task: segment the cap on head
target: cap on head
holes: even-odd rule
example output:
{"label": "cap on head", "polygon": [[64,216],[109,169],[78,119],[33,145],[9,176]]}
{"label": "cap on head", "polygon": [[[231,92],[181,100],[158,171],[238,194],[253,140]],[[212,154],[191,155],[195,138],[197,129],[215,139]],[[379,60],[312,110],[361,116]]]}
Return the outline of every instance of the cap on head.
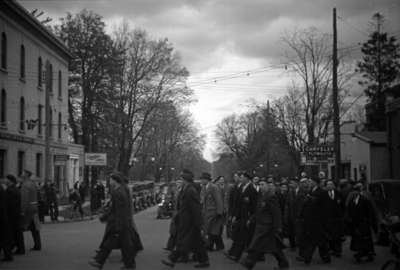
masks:
{"label": "cap on head", "polygon": [[123,173],[117,172],[115,172],[110,175],[111,179],[112,179],[117,182],[117,183],[122,184],[126,182],[125,177],[121,174]]}

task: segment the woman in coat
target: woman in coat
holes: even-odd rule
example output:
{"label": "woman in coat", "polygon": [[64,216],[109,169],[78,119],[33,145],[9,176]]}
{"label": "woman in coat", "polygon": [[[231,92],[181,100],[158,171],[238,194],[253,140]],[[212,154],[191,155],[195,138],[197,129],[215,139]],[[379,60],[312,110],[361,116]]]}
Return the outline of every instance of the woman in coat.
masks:
{"label": "woman in coat", "polygon": [[122,259],[125,269],[135,269],[136,266],[135,259],[137,252],[143,249],[141,241],[134,224],[133,217],[132,201],[128,187],[124,184],[124,178],[119,172],[111,175],[110,181],[111,193],[111,204],[108,212],[101,217],[107,223],[102,243],[98,252],[93,261],[90,261],[89,264],[99,269],[101,269],[112,250],[117,248],[121,249]]}
{"label": "woman in coat", "polygon": [[355,252],[354,257],[357,261],[357,262],[361,261],[365,256],[368,261],[372,261],[375,255],[372,234],[372,230],[376,232],[377,230],[377,218],[372,204],[370,200],[366,197],[362,191],[363,187],[361,183],[357,183],[354,187],[355,191],[356,191],[353,197],[349,200],[347,208],[347,220],[350,228],[351,240],[350,249]]}
{"label": "woman in coat", "polygon": [[266,183],[265,181],[260,181],[260,188],[261,191],[258,198],[256,211],[254,215],[251,219],[255,221],[255,229],[253,237],[248,248],[248,255],[242,263],[247,269],[252,269],[260,257],[267,253],[272,254],[277,260],[280,269],[288,268],[289,266],[288,262],[282,250],[284,246],[279,236],[282,230],[282,218],[278,200],[276,197],[274,188]]}

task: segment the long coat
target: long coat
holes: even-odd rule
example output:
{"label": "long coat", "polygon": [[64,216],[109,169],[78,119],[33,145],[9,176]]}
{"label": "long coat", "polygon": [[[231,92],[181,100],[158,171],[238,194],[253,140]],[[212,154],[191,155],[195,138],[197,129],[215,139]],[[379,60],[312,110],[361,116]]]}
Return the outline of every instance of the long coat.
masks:
{"label": "long coat", "polygon": [[7,246],[9,246],[12,240],[11,233],[11,229],[10,222],[9,218],[7,214],[7,207],[6,192],[0,184],[0,248]]}
{"label": "long coat", "polygon": [[201,235],[201,231],[202,221],[201,212],[200,195],[194,183],[186,183],[182,189],[179,193],[177,202],[176,227],[177,232],[176,239],[176,249],[181,251],[185,251],[189,252],[198,249],[199,243],[203,243],[203,239]]}
{"label": "long coat", "polygon": [[26,231],[33,220],[36,229],[40,231],[40,224],[38,212],[38,190],[36,184],[30,179],[25,179],[21,186],[21,212],[23,216],[22,219],[22,228]]}
{"label": "long coat", "polygon": [[254,230],[254,224],[248,225],[248,222],[253,215],[254,215],[257,204],[257,192],[251,182],[247,187],[243,186],[238,192],[236,199],[236,206],[233,215],[236,219],[234,226],[233,224],[232,240],[234,241],[248,244],[253,234]]}
{"label": "long coat", "polygon": [[103,241],[101,245],[111,249],[124,249],[131,254],[135,254],[139,251],[143,249],[142,243],[135,227],[136,227],[133,220],[133,210],[128,188],[123,185],[111,191],[111,205],[106,221],[107,222]]}
{"label": "long coat", "polygon": [[327,221],[326,228],[328,235],[330,239],[336,239],[342,237],[344,233],[344,208],[345,202],[343,198],[341,193],[336,190],[333,191],[334,196],[333,199],[329,196],[327,196],[326,203],[326,213]]}
{"label": "long coat", "polygon": [[214,235],[219,235],[223,224],[223,216],[222,218],[223,210],[223,200],[221,192],[218,186],[212,183],[208,183],[204,188],[203,199],[203,209],[204,227],[204,231],[209,234]]}
{"label": "long coat", "polygon": [[317,187],[316,189],[310,192],[307,196],[300,213],[300,216],[303,221],[303,241],[306,242],[302,244],[313,245],[319,245],[324,243],[328,240],[325,229],[326,229],[326,203],[327,195],[326,191],[322,190],[321,188]]}
{"label": "long coat", "polygon": [[257,209],[254,216],[255,222],[255,229],[253,237],[248,248],[248,252],[270,253],[275,252],[282,249],[283,245],[278,233],[282,228],[282,218],[278,200],[275,195],[267,194],[259,194],[257,205]]}
{"label": "long coat", "polygon": [[369,199],[362,195],[361,194],[356,204],[356,196],[351,200],[349,201],[347,211],[347,216],[350,227],[351,240],[350,247],[351,250],[359,252],[373,252],[374,248],[372,236],[372,229],[376,231],[377,229],[377,217],[372,204]]}

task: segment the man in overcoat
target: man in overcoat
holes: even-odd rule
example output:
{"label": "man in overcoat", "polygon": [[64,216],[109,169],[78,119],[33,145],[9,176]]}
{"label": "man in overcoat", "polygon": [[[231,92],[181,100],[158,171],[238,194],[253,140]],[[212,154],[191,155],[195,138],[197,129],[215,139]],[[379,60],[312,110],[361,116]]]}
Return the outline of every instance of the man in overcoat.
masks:
{"label": "man in overcoat", "polygon": [[293,249],[298,245],[298,240],[296,236],[296,224],[299,213],[301,202],[305,195],[305,192],[301,190],[297,181],[293,179],[289,181],[289,189],[285,207],[284,215],[284,219],[287,226],[287,235],[289,242],[290,247]]}
{"label": "man in overcoat", "polygon": [[[22,226],[23,230],[29,230],[31,231],[34,244],[33,248],[30,249],[32,250],[40,251],[42,247],[41,243],[40,232],[40,224],[38,212],[38,208],[37,187],[31,178],[32,174],[29,170],[24,170],[23,174],[20,179],[21,181],[21,206]],[[21,249],[25,251],[22,237]]]}
{"label": "man in overcoat", "polygon": [[179,193],[177,203],[177,220],[176,224],[177,232],[175,243],[175,249],[170,254],[167,259],[160,261],[166,266],[173,267],[179,258],[186,255],[191,252],[193,252],[198,262],[195,266],[197,268],[204,268],[210,266],[208,255],[204,243],[202,233],[202,219],[201,212],[200,195],[194,183],[193,174],[191,171],[184,169],[181,176],[184,181],[182,189]]}
{"label": "man in overcoat", "polygon": [[250,175],[246,173],[241,173],[241,183],[240,188],[237,195],[236,202],[237,207],[235,207],[232,220],[233,224],[233,228],[232,237],[233,242],[231,247],[227,254],[226,254],[228,258],[238,262],[243,252],[250,242],[254,232],[254,223],[249,222],[250,218],[255,212],[257,201],[257,192],[252,184]]}
{"label": "man in overcoat", "polygon": [[336,188],[334,182],[331,180],[326,180],[326,188],[328,195],[326,204],[327,224],[326,230],[328,234],[329,240],[329,248],[333,253],[335,257],[341,257],[342,249],[342,238],[344,234],[344,214],[345,202],[340,192]]}
{"label": "man in overcoat", "polygon": [[248,255],[242,263],[247,269],[252,269],[260,257],[266,253],[272,254],[277,260],[280,269],[288,268],[289,266],[287,259],[282,250],[283,246],[284,246],[280,237],[280,234],[282,230],[282,218],[278,200],[276,197],[274,188],[268,185],[265,181],[260,181],[260,193],[258,196],[257,208],[255,213],[251,219],[253,219],[255,223],[255,228],[254,235],[248,249]]}
{"label": "man in overcoat", "polygon": [[7,187],[5,179],[0,179],[0,253],[3,249],[4,257],[1,261],[12,261],[13,259],[11,250],[13,241],[12,236],[12,231],[11,222],[8,209],[9,209],[9,202],[7,196]]}
{"label": "man in overcoat", "polygon": [[143,249],[141,241],[136,229],[133,219],[133,213],[132,202],[129,190],[125,183],[123,175],[119,173],[113,173],[110,178],[111,200],[111,204],[108,212],[102,217],[102,221],[106,221],[106,227],[104,236],[98,252],[93,261],[88,262],[90,265],[100,269],[102,268],[106,260],[113,249],[121,249],[122,259],[124,266],[122,269],[135,269],[136,267],[135,257],[138,252]]}
{"label": "man in overcoat", "polygon": [[356,183],[354,187],[355,191],[354,196],[350,200],[347,207],[347,216],[351,238],[350,249],[355,252],[354,257],[358,262],[365,258],[369,261],[373,261],[375,254],[372,235],[372,231],[377,232],[378,225],[377,224],[377,216],[372,203],[368,197],[364,195],[362,183]]}
{"label": "man in overcoat", "polygon": [[301,210],[300,215],[303,220],[303,237],[302,241],[304,241],[302,255],[297,259],[307,264],[311,264],[312,256],[318,246],[320,256],[324,263],[330,263],[331,259],[330,258],[328,246],[328,240],[326,232],[327,217],[326,214],[326,207],[327,193],[320,188],[318,179],[310,179],[310,191],[306,198]]}
{"label": "man in overcoat", "polygon": [[220,232],[223,225],[223,200],[222,195],[217,185],[211,182],[211,175],[208,173],[202,173],[200,178],[202,182],[204,191],[202,192],[203,196],[203,200],[202,211],[204,223],[204,231],[206,235],[207,239],[207,250],[212,251],[215,243],[217,251],[223,249],[223,246],[217,246],[222,244],[217,241]]}
{"label": "man in overcoat", "polygon": [[226,226],[227,236],[228,238],[232,238],[232,222],[233,216],[236,210],[237,204],[237,199],[240,194],[240,186],[241,186],[239,173],[237,172],[233,174],[233,183],[230,184],[228,188],[228,195],[227,216],[227,222]]}

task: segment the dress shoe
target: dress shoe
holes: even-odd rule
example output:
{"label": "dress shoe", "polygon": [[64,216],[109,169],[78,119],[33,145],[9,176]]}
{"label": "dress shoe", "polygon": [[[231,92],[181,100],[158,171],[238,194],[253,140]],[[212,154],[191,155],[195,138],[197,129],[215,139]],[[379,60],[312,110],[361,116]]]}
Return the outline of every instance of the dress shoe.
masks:
{"label": "dress shoe", "polygon": [[329,258],[325,258],[323,259],[322,259],[324,264],[330,264],[331,263],[331,259]]}
{"label": "dress shoe", "polygon": [[227,258],[236,262],[238,262],[240,258],[234,257],[236,256],[231,255],[228,253],[224,253],[224,254]]}
{"label": "dress shoe", "polygon": [[40,248],[34,247],[29,250],[33,251],[39,251],[42,249]]}
{"label": "dress shoe", "polygon": [[172,268],[172,266],[173,268],[175,264],[173,263],[175,262],[173,262],[168,259],[164,259],[160,261],[162,262],[161,263]]}
{"label": "dress shoe", "polygon": [[13,261],[13,257],[9,256],[5,257],[0,261],[5,262],[9,262]]}
{"label": "dress shoe", "polygon": [[17,255],[24,255],[25,253],[25,251],[17,250],[12,254]]}
{"label": "dress shoe", "polygon": [[205,261],[207,262],[201,262],[193,266],[196,268],[208,268],[210,265],[209,261]]}
{"label": "dress shoe", "polygon": [[124,270],[134,270],[137,268],[135,267],[129,267],[123,266],[119,269]]}
{"label": "dress shoe", "polygon": [[102,269],[102,264],[101,264],[96,261],[89,261],[88,264],[98,269]]}

